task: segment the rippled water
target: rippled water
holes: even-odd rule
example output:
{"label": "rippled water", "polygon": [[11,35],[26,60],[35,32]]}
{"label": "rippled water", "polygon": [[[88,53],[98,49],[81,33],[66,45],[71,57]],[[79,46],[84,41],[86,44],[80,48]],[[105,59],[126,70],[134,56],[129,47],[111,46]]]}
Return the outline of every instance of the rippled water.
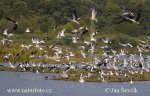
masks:
{"label": "rippled water", "polygon": [[[128,83],[130,82],[122,83],[95,83],[89,82],[83,83],[68,81],[59,81],[49,80],[45,80],[44,77],[47,76],[51,77],[52,76],[56,74],[39,74],[24,72],[23,73],[19,72],[0,72],[0,96],[150,96],[150,90],[149,92],[150,87],[150,83],[149,81],[145,82],[133,82],[133,84]],[[36,88],[47,89],[51,89],[51,92],[47,93],[9,93],[8,94],[7,89],[12,89],[10,88],[17,89],[31,89]],[[126,93],[122,92],[121,89],[122,88],[127,89],[136,88],[136,91],[138,92],[129,93],[131,92]],[[109,92],[107,93],[106,91],[108,90]],[[117,91],[118,89],[119,91],[119,92]]]}

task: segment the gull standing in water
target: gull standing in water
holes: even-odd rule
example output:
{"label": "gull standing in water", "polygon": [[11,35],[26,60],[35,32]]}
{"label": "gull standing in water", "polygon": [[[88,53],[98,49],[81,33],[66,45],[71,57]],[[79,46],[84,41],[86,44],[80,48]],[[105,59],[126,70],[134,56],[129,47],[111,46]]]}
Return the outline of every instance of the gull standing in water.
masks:
{"label": "gull standing in water", "polygon": [[79,83],[80,81],[80,83],[84,83],[85,82],[84,78],[88,76],[83,76],[81,72],[80,77]]}
{"label": "gull standing in water", "polygon": [[130,83],[131,84],[133,84],[133,78],[131,78]]}

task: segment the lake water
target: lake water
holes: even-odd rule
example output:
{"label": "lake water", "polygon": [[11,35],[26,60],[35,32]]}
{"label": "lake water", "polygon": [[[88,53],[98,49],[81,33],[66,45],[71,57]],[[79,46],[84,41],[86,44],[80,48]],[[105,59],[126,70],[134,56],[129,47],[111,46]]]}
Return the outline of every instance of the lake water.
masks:
{"label": "lake water", "polygon": [[[68,81],[63,81],[45,80],[44,78],[45,76],[49,76],[50,77],[57,74],[44,74],[38,73],[40,74],[24,72],[23,73],[19,72],[0,72],[0,96],[150,96],[150,81],[144,82],[133,82],[133,84],[128,83],[130,82],[120,83],[95,83],[89,82],[83,83]],[[19,89],[23,90],[32,89],[37,89],[48,90],[50,91],[42,92],[28,92],[28,93],[24,91],[16,92],[8,92],[9,89]],[[130,92],[125,92],[126,89],[130,90]]]}

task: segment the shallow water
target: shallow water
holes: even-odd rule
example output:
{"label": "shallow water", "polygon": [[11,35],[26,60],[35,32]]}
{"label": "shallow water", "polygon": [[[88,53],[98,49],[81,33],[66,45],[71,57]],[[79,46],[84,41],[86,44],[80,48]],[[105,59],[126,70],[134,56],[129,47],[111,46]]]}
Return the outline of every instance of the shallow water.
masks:
{"label": "shallow water", "polygon": [[[149,81],[145,82],[133,82],[133,84],[128,83],[130,82],[120,83],[97,83],[89,82],[83,83],[68,81],[63,81],[45,80],[44,77],[47,76],[51,77],[52,76],[57,75],[55,74],[40,74],[24,72],[23,73],[19,72],[0,72],[0,96],[149,96],[150,92],[149,90],[150,88],[150,83]],[[51,91],[42,93],[36,92],[38,93],[30,93],[32,92],[27,93],[19,92],[11,93],[7,92],[7,89],[12,89],[10,88],[15,89],[36,89],[34,88],[41,89],[50,89]],[[125,93],[124,90],[122,93],[122,88],[127,89],[136,88],[136,92],[131,93],[129,92]],[[108,93],[105,91],[109,90],[109,92]],[[118,89],[119,91],[119,92],[117,91]],[[113,92],[110,92],[111,91]]]}
{"label": "shallow water", "polygon": [[[56,66],[56,65],[59,65],[60,68],[66,68],[66,65],[63,64],[45,64],[44,67],[51,67],[55,65]],[[73,66],[77,66],[78,68],[83,68],[83,66],[88,64],[73,64]],[[0,63],[0,65],[2,65],[0,66],[1,67],[1,66],[10,67],[10,64],[9,63]],[[120,66],[120,65],[116,66],[118,69],[124,69],[124,66]],[[133,70],[133,68],[130,65],[127,66],[128,67],[128,69],[132,69]],[[106,68],[105,66],[102,66],[98,68],[101,68],[101,69]],[[134,70],[140,70],[140,68],[136,68],[135,66]],[[113,69],[114,67],[112,66],[112,63],[111,66],[109,65],[109,67],[111,67]],[[145,68],[148,68],[148,66],[147,65],[144,66]],[[15,67],[19,65],[17,64],[14,65]],[[38,66],[36,66],[37,68]],[[38,64],[37,64],[38,65]]]}

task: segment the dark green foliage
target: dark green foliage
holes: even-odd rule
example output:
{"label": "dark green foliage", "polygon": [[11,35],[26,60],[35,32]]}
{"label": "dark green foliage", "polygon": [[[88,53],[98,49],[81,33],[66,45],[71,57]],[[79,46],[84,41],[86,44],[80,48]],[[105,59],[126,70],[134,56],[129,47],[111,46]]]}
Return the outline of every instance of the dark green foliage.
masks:
{"label": "dark green foliage", "polygon": [[125,23],[121,23],[123,24],[115,25],[114,30],[115,28],[115,31],[125,34],[127,34],[131,36],[135,36],[135,37],[143,35],[150,35],[150,33],[147,31],[143,29],[143,27],[136,24]]}
{"label": "dark green foliage", "polygon": [[[100,46],[101,44],[101,39],[106,37],[108,36],[113,39],[114,42],[116,43],[120,42],[124,43],[129,42],[133,42],[133,44],[136,44],[136,39],[134,38],[139,38],[144,36],[146,35],[150,36],[150,10],[149,5],[150,7],[150,1],[148,0],[0,0],[0,32],[2,33],[7,24],[7,23],[11,23],[3,18],[8,17],[18,21],[19,25],[19,29],[16,31],[14,31],[14,33],[26,36],[25,29],[30,26],[32,26],[32,35],[38,37],[44,38],[48,35],[49,39],[49,43],[55,43],[63,45],[63,44],[68,45],[68,46],[72,44],[70,39],[68,39],[72,30],[79,27],[77,24],[73,23],[68,20],[72,18],[72,10],[76,10],[78,14],[78,17],[81,17],[80,24],[89,28],[90,29],[91,24],[90,19],[86,18],[91,16],[91,12],[93,7],[95,6],[97,11],[97,17],[98,21],[95,25],[96,30],[100,31],[97,36],[98,40]],[[141,10],[141,14],[142,14],[140,21],[139,19],[140,25],[132,24],[128,22],[119,22],[123,20],[122,19],[121,14],[126,11],[130,11],[136,14],[138,10]],[[63,28],[67,29],[66,33],[68,37],[65,37],[62,39],[55,40],[58,33],[58,32],[62,30]],[[57,30],[54,31],[53,29],[57,24],[58,26]],[[84,36],[87,39],[90,34]],[[115,46],[115,44],[111,46]],[[118,47],[117,45],[116,48]]]}

